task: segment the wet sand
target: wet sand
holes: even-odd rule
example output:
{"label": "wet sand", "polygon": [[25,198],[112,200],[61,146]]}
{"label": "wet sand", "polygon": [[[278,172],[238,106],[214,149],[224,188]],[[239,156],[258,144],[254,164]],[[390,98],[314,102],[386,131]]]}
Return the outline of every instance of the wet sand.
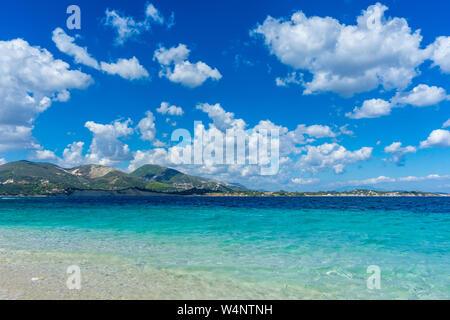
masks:
{"label": "wet sand", "polygon": [[[43,299],[47,300],[60,299],[68,300],[75,299],[279,299],[283,296],[287,299],[300,299],[298,288],[277,288],[273,290],[249,283],[245,284],[232,281],[225,282],[211,279],[202,278],[194,272],[190,273],[173,270],[158,269],[126,263],[118,263],[118,259],[103,255],[45,252],[35,252],[20,250],[8,250],[0,249],[0,299]],[[67,267],[74,264],[79,266],[81,270],[81,290],[68,289],[66,282],[69,276],[66,272]],[[304,296],[308,298],[319,298],[321,294],[310,292]]]}

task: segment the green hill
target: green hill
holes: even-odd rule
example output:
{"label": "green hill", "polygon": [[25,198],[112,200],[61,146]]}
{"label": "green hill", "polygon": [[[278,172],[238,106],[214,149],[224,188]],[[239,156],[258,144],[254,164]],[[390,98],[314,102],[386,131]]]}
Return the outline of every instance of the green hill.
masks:
{"label": "green hill", "polygon": [[130,174],[132,176],[144,179],[150,182],[156,182],[174,187],[181,190],[194,189],[205,189],[215,191],[231,191],[242,190],[242,187],[226,183],[197,177],[185,174],[177,170],[156,165],[144,165]]}
{"label": "green hill", "polygon": [[154,165],[146,165],[129,174],[113,168],[97,165],[85,165],[69,169],[65,169],[53,164],[47,163],[25,161],[9,162],[0,166],[0,195],[20,195],[24,196],[41,195],[69,195],[75,192],[86,191],[103,191],[112,193],[120,191],[122,195],[124,191],[129,190],[131,194],[139,194],[139,192],[149,192],[179,194],[190,194],[229,191],[243,188],[224,183],[188,175],[176,170]]}

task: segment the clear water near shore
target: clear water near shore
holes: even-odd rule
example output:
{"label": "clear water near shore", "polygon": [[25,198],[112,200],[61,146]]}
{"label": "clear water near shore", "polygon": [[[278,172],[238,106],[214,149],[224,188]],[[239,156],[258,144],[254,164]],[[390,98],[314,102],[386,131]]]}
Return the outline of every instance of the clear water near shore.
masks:
{"label": "clear water near shore", "polygon": [[[80,198],[0,199],[0,298],[103,298],[212,299],[216,298],[273,299],[450,299],[450,198],[262,198],[184,197],[112,198]],[[82,273],[82,290],[74,292],[65,287],[67,265],[80,265]],[[378,265],[381,270],[381,290],[367,290],[368,265]]]}

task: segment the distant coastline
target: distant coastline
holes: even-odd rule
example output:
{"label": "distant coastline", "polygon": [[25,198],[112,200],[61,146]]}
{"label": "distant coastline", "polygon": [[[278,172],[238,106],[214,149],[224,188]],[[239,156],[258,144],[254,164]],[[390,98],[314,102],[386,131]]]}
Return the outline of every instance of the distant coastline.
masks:
{"label": "distant coastline", "polygon": [[237,192],[195,192],[191,191],[176,193],[153,192],[145,190],[133,189],[125,189],[121,190],[73,190],[73,192],[57,194],[46,194],[48,195],[32,194],[28,195],[22,194],[0,194],[0,197],[17,198],[36,198],[59,197],[144,197],[155,196],[168,197],[172,196],[185,197],[259,197],[263,198],[272,197],[361,197],[446,197],[450,197],[450,194],[415,191],[385,191],[363,190],[356,190],[344,192],[329,191],[329,192],[266,192],[257,191]]}
{"label": "distant coastline", "polygon": [[243,186],[189,175],[183,173],[177,170],[156,165],[145,165],[130,173],[126,173],[113,168],[97,165],[86,165],[68,169],[49,163],[25,161],[9,162],[0,166],[0,197],[35,197],[78,196],[96,197],[109,196],[123,197],[156,196],[198,196],[233,197],[446,197],[450,194],[416,191],[407,191],[401,190],[385,191],[366,189],[358,189],[347,191],[290,192],[282,190],[273,192],[251,190]]}

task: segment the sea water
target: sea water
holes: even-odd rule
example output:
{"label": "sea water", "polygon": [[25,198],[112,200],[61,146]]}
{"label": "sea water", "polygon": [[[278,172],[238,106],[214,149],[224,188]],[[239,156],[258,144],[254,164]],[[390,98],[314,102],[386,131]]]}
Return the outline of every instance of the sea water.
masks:
{"label": "sea water", "polygon": [[[444,197],[197,197],[109,197],[87,198],[5,198],[0,200],[0,298],[187,299],[440,299],[450,299],[450,198]],[[77,264],[81,271],[81,290],[68,290],[66,267]],[[369,266],[379,267],[379,288],[368,288]]]}

